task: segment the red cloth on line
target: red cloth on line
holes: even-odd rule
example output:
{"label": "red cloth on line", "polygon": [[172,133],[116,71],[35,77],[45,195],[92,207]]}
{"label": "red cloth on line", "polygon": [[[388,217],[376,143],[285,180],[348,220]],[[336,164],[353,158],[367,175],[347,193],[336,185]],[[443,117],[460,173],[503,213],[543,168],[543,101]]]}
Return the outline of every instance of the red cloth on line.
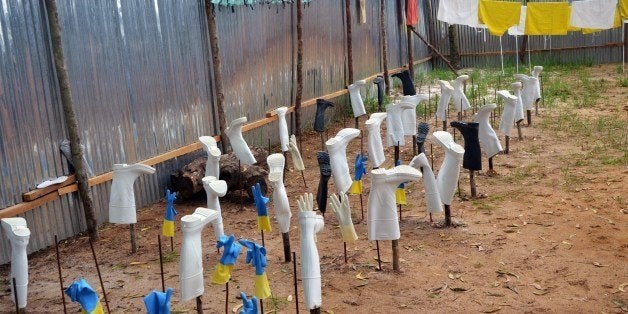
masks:
{"label": "red cloth on line", "polygon": [[418,0],[406,0],[406,25],[414,25],[418,24]]}

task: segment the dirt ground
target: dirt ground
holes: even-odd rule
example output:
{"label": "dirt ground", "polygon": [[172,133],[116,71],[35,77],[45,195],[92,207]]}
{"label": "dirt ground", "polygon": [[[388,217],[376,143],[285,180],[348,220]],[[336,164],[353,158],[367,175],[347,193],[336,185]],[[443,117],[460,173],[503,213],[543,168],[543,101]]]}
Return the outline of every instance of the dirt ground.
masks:
{"label": "dirt ground", "polygon": [[[545,92],[552,93],[553,79],[565,81],[568,97],[550,107],[542,107],[532,126],[523,128],[524,141],[517,140],[514,128],[509,155],[495,156],[496,176],[490,177],[483,170],[476,177],[478,193],[486,197],[470,200],[468,172],[463,169],[460,179],[461,194],[452,203],[453,218],[462,225],[455,228],[433,228],[426,213],[422,182],[408,184],[407,191],[409,203],[402,211],[400,248],[401,272],[392,271],[391,242],[380,242],[383,270],[378,272],[376,244],[367,240],[366,220],[362,220],[359,196],[351,196],[353,216],[359,241],[348,246],[348,264],[344,263],[340,229],[330,209],[325,217],[325,229],[317,235],[322,274],[323,313],[436,313],[469,312],[492,313],[585,312],[619,313],[628,311],[628,237],[626,216],[628,195],[626,153],[628,88],[620,86],[614,65],[605,65],[568,72],[544,72]],[[141,298],[153,289],[161,289],[157,236],[160,232],[165,205],[163,201],[138,211],[138,253],[131,254],[127,227],[107,224],[100,229],[101,239],[95,246],[111,310],[116,313],[145,311]],[[29,313],[62,312],[54,247],[31,255],[29,259]],[[276,223],[265,239],[268,252],[267,272],[274,297],[264,300],[264,312],[295,313],[292,264],[283,263],[282,241]],[[293,251],[299,256],[299,237],[296,196],[306,191],[315,194],[319,176],[315,153],[320,147],[320,137],[314,133],[306,133],[302,151],[306,165],[307,189],[297,171],[287,173],[286,183],[293,213],[290,237]],[[98,279],[86,236],[79,236],[60,243],[63,277],[65,285],[82,276],[100,293]],[[262,241],[257,231],[254,205],[245,202],[243,211],[236,193],[222,200],[225,231],[238,237]],[[205,278],[204,310],[209,314],[224,311],[225,287],[212,285],[209,278],[219,258],[213,246],[213,228],[206,227],[203,234]],[[165,284],[175,290],[171,306],[175,313],[195,312],[195,301],[179,302],[178,255],[182,240],[178,222],[173,253],[169,253],[170,242],[163,240]],[[234,269],[229,291],[229,311],[241,304],[236,292],[252,293],[254,269],[241,256]],[[591,74],[587,81],[602,85],[606,93],[595,99],[596,104],[577,110],[571,105],[584,95],[570,89],[582,85],[577,76],[584,71]],[[200,198],[195,200],[177,201],[178,219],[206,202]],[[9,291],[4,287],[0,293],[0,311],[9,312],[13,307]],[[348,149],[351,173],[355,154],[360,148],[360,140],[353,140]],[[353,123],[351,117],[330,126],[330,135]],[[435,173],[442,161],[442,151],[435,144],[433,150]],[[405,146],[400,153],[405,164],[412,158],[412,146]],[[365,179],[364,212],[370,184],[368,174]],[[302,286],[299,280],[299,308],[304,313]],[[391,167],[393,151],[389,148],[385,167]],[[0,277],[7,278],[9,266],[0,268]],[[66,299],[70,313],[80,308]],[[434,215],[435,221],[443,221],[443,215]],[[428,158],[433,148],[427,143]],[[584,134],[576,126],[588,128]],[[335,190],[330,179],[330,192]],[[459,133],[456,141],[463,143]]]}

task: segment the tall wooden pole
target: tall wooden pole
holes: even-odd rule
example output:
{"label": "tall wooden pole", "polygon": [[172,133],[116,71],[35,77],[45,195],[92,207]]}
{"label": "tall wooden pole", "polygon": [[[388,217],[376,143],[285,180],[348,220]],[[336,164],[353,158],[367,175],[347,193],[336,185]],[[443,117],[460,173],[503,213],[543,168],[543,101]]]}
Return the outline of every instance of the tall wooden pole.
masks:
{"label": "tall wooden pole", "polygon": [[219,44],[219,40],[216,27],[215,14],[215,7],[210,1],[206,1],[206,17],[210,41],[210,47],[212,56],[213,76],[216,95],[216,110],[218,115],[218,119],[223,153],[229,152],[230,148],[227,136],[224,136],[227,125],[224,107],[224,96],[222,79]]}
{"label": "tall wooden pole", "polygon": [[56,4],[56,0],[46,0],[46,8],[54,58],[55,67],[59,86],[64,118],[67,132],[69,137],[72,157],[72,162],[75,168],[79,194],[83,205],[87,228],[91,241],[97,241],[99,237],[97,227],[97,223],[94,212],[92,198],[89,192],[88,178],[83,161],[83,153],[81,149],[77,119],[74,113],[71,92],[71,88],[65,64],[63,49],[62,44],[61,33]]}
{"label": "tall wooden pole", "polygon": [[353,70],[352,43],[352,31],[351,4],[351,0],[345,0],[346,25],[346,32],[347,40],[346,38],[347,46],[347,74],[348,80],[347,85],[353,84],[354,81]]}
{"label": "tall wooden pole", "polygon": [[301,115],[301,107],[303,87],[303,27],[303,23],[302,0],[297,0],[297,86],[295,98],[295,116],[296,136],[299,142],[299,146],[301,146],[302,140]]}
{"label": "tall wooden pole", "polygon": [[409,25],[406,27],[407,33],[407,48],[408,64],[408,68],[410,75],[413,79],[414,80],[414,64],[413,58],[412,33]]}
{"label": "tall wooden pole", "polygon": [[390,95],[390,80],[388,71],[387,46],[386,18],[386,0],[380,0],[380,31],[382,50],[383,73],[385,85],[385,90],[387,95]]}

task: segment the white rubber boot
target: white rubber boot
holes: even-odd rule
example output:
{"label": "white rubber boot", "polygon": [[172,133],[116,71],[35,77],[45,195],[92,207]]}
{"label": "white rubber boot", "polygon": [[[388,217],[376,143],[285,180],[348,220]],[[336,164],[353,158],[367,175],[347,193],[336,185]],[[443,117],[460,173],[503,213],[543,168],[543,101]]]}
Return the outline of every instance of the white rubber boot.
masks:
{"label": "white rubber boot", "polygon": [[381,164],[385,162],[385,156],[384,149],[381,136],[381,126],[382,122],[386,119],[387,115],[386,113],[374,113],[370,115],[370,118],[365,123],[368,135],[367,139],[368,153],[369,158],[374,168],[378,168]]}
{"label": "white rubber boot", "polygon": [[247,121],[247,117],[243,117],[235,119],[231,122],[229,126],[225,130],[225,134],[228,138],[231,146],[236,156],[243,164],[247,165],[251,165],[257,162],[246,142],[243,137],[242,132],[242,127]]}
{"label": "white rubber boot", "polygon": [[303,284],[303,288],[306,307],[309,309],[321,308],[322,303],[320,260],[316,244],[316,234],[324,229],[324,221],[322,216],[318,215],[313,211],[302,211],[299,213],[300,235],[301,267],[301,276]]}
{"label": "white rubber boot", "polygon": [[203,260],[201,234],[204,226],[218,219],[220,215],[218,211],[205,208],[197,208],[193,214],[182,217],[181,220],[183,238],[179,263],[180,297],[180,301],[186,301],[202,295],[204,291],[203,266]]}
{"label": "white rubber boot", "polygon": [[481,107],[476,114],[473,119],[473,121],[479,123],[479,136],[482,152],[489,158],[494,156],[503,151],[503,149],[496,133],[493,129],[489,121],[491,113],[497,107],[496,104],[488,104]]}
{"label": "white rubber boot", "polygon": [[395,192],[398,186],[402,183],[410,181],[418,181],[421,177],[421,173],[413,167],[406,165],[402,165],[389,169],[376,169],[371,171],[371,189],[369,194],[368,207],[368,240],[396,240],[400,238],[400,233],[397,210]]}
{"label": "white rubber boot", "polygon": [[137,222],[135,201],[133,185],[136,179],[143,174],[154,174],[156,170],[152,167],[137,163],[132,165],[124,164],[113,164],[113,178],[111,186],[109,208],[109,222],[119,224],[133,224]]}
{"label": "white rubber boot", "polygon": [[206,192],[207,198],[207,208],[215,210],[218,212],[219,217],[215,219],[212,223],[214,230],[215,235],[217,240],[219,240],[220,236],[224,235],[224,230],[223,221],[221,213],[221,206],[218,198],[226,195],[228,188],[226,181],[222,180],[218,180],[217,178],[211,176],[207,176],[202,179],[204,188]]}
{"label": "white rubber boot", "polygon": [[431,138],[434,142],[442,147],[445,153],[444,160],[438,172],[437,181],[441,201],[446,205],[451,205],[456,190],[460,172],[460,168],[463,160],[464,148],[458,144],[454,142],[452,135],[445,131],[437,131],[433,133]]}
{"label": "white rubber boot", "polygon": [[539,76],[543,70],[543,66],[535,66],[532,71],[531,76],[523,74],[515,74],[514,76],[516,80],[522,82],[522,96],[523,106],[525,110],[532,110],[537,100],[541,99]]}
{"label": "white rubber boot", "polygon": [[451,84],[454,90],[452,96],[453,104],[456,113],[466,110],[470,108],[470,103],[467,97],[464,92],[464,83],[469,79],[469,75],[461,75],[451,82]]}
{"label": "white rubber boot", "polygon": [[284,155],[276,153],[277,154],[272,154],[267,157],[267,163],[269,167],[269,173],[268,178],[273,188],[273,195],[272,199],[276,217],[281,233],[288,233],[290,228],[290,222],[291,214],[289,202],[283,179],[283,173],[285,162]]}
{"label": "white rubber boot", "polygon": [[289,108],[285,107],[280,107],[276,109],[278,120],[279,131],[279,135],[281,147],[282,152],[285,152],[289,150],[289,133],[287,124],[286,119],[286,114]]}
{"label": "white rubber boot", "polygon": [[499,126],[499,130],[502,134],[506,136],[510,136],[510,133],[513,127],[514,120],[515,116],[515,112],[518,100],[518,98],[514,96],[509,92],[505,90],[497,91],[497,95],[502,98],[504,102],[504,106]]}
{"label": "white rubber boot", "polygon": [[405,110],[402,114],[402,122],[404,133],[404,135],[408,135],[412,136],[416,135],[417,127],[417,122],[416,107],[423,101],[429,100],[429,96],[425,94],[415,94],[417,95],[406,96],[402,96],[400,102],[409,103],[413,105],[413,108]]}
{"label": "white rubber boot", "polygon": [[427,211],[430,213],[439,213],[443,211],[442,201],[441,200],[435,175],[434,174],[430,166],[427,158],[425,154],[421,153],[412,159],[409,165],[418,170],[423,169],[422,175],[425,192],[426,203]]}
{"label": "white rubber boot", "polygon": [[447,119],[448,107],[454,91],[454,89],[448,81],[438,80],[437,83],[439,84],[441,91],[441,96],[438,103],[436,114],[436,118],[441,121],[446,121]]}
{"label": "white rubber boot", "polygon": [[516,82],[511,84],[511,87],[513,92],[513,96],[517,97],[517,100],[515,108],[514,117],[514,122],[517,123],[523,120],[525,117],[522,97],[521,99],[522,83],[520,82]]}
{"label": "white rubber boot", "polygon": [[341,130],[340,130],[336,136],[326,141],[326,145],[330,158],[330,164],[332,171],[332,176],[334,180],[334,184],[338,193],[346,193],[349,189],[353,181],[350,174],[346,154],[346,147],[351,140],[357,138],[360,134],[360,130],[352,128],[346,128]]}
{"label": "white rubber boot", "polygon": [[[27,303],[28,285],[28,268],[27,247],[31,233],[24,218],[18,217],[6,218],[1,219],[2,228],[11,245],[11,269],[9,275],[8,282],[11,287],[11,297],[14,302],[17,302],[18,308],[22,309],[26,308]],[[12,278],[15,278],[17,295],[17,301],[14,297],[15,293],[13,289]]]}
{"label": "white rubber boot", "polygon": [[387,146],[405,146],[404,135],[404,127],[402,117],[406,113],[408,109],[414,109],[415,105],[411,103],[405,102],[398,103],[392,103],[386,106],[387,118],[386,116],[387,130]]}
{"label": "white rubber boot", "polygon": [[354,117],[359,117],[366,114],[366,112],[360,92],[360,88],[366,85],[366,81],[360,80],[348,86],[348,90],[350,95],[350,99]]}
{"label": "white rubber boot", "polygon": [[207,160],[205,170],[205,176],[212,176],[219,179],[220,171],[220,164],[221,152],[217,145],[216,140],[211,136],[202,136],[198,138],[200,142],[203,146],[203,148],[207,154]]}

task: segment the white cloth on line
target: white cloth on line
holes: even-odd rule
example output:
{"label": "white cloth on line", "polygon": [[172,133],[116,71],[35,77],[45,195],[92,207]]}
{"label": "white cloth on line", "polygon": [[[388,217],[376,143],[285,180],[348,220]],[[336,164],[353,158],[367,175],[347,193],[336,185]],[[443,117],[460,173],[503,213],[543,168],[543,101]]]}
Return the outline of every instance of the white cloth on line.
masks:
{"label": "white cloth on line", "polygon": [[571,5],[572,7],[570,21],[570,25],[574,27],[596,29],[608,29],[612,28],[614,23],[615,11],[617,8],[617,0],[583,0],[579,1],[573,1]]}
{"label": "white cloth on line", "polygon": [[511,27],[508,30],[508,34],[514,36],[520,36],[525,35],[525,22],[526,18],[527,6],[521,6],[521,11],[520,15],[519,24]]}
{"label": "white cloth on line", "polygon": [[451,24],[467,25],[471,27],[485,27],[480,24],[478,16],[479,0],[441,0],[439,3],[439,7],[437,17],[438,20]]}

